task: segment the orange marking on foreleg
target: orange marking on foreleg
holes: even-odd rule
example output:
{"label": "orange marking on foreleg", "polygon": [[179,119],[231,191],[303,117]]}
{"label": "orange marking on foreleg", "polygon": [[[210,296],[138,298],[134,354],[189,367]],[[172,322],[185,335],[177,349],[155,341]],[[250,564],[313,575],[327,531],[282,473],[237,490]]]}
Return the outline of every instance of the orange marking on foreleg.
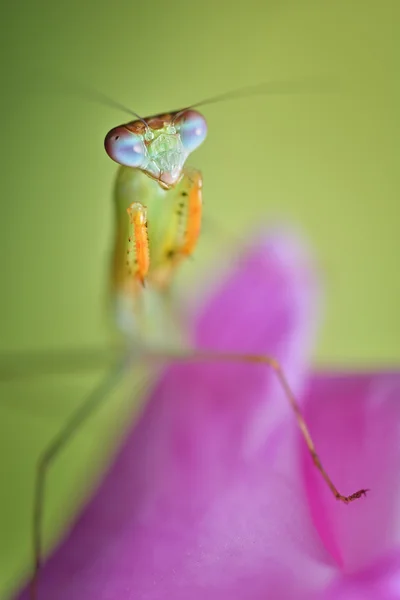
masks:
{"label": "orange marking on foreleg", "polygon": [[126,209],[129,216],[131,227],[131,232],[129,241],[132,246],[127,252],[128,258],[127,263],[136,280],[137,280],[145,287],[145,281],[150,265],[150,258],[148,237],[147,228],[147,212],[145,207],[140,202],[134,202]]}
{"label": "orange marking on foreleg", "polygon": [[200,176],[198,176],[189,194],[188,216],[187,221],[187,227],[184,244],[181,252],[187,256],[191,255],[197,243],[201,230],[202,208],[202,181]]}

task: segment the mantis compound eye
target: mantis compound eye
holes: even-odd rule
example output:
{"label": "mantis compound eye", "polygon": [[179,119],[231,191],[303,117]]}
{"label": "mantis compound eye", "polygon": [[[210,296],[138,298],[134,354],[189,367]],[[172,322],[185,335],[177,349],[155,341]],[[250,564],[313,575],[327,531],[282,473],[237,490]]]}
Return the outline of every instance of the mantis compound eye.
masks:
{"label": "mantis compound eye", "polygon": [[187,110],[178,117],[176,121],[176,125],[179,130],[183,146],[188,152],[192,152],[203,143],[207,135],[207,124],[205,119],[199,112],[192,110]]}
{"label": "mantis compound eye", "polygon": [[146,149],[141,136],[130,131],[125,126],[119,126],[109,131],[104,142],[105,149],[110,158],[119,164],[122,165],[134,168],[140,168],[146,165]]}

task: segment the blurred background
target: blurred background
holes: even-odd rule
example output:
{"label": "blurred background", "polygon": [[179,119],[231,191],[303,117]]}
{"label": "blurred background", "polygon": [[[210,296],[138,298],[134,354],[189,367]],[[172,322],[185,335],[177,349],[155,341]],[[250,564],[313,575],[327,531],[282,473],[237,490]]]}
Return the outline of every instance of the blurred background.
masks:
{"label": "blurred background", "polygon": [[[326,295],[325,318],[315,352],[315,366],[362,368],[399,365],[400,358],[400,277],[398,127],[399,105],[398,46],[399,4],[394,0],[335,1],[280,0],[236,2],[152,2],[73,0],[66,4],[42,0],[21,0],[2,8],[2,179],[0,337],[1,352],[63,348],[106,347],[110,338],[106,315],[106,291],[113,222],[111,195],[116,166],[105,154],[102,143],[108,130],[128,119],[122,112],[90,101],[55,83],[61,77],[102,91],[144,116],[194,103],[206,97],[267,80],[293,80],[332,73],[354,83],[357,93],[326,96],[310,95],[262,96],[204,106],[210,136],[190,160],[203,171],[205,212],[210,219],[195,259],[183,272],[183,281],[207,275],[206,266],[228,252],[229,243],[249,242],[261,223],[289,221],[306,234],[318,260]],[[86,374],[28,378],[0,383],[0,598],[6,598],[31,566],[30,517],[35,460],[43,447],[98,378],[102,368]],[[128,410],[126,384],[115,400],[76,438],[51,471],[46,510],[46,540],[51,544],[70,518],[80,497],[75,493],[99,459],[99,446],[116,431]]]}

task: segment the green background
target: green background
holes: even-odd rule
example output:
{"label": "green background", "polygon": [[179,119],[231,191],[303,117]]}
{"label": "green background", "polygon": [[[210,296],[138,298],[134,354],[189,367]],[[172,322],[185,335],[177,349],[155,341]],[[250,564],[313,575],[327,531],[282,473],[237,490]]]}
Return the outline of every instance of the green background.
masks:
{"label": "green background", "polygon": [[[397,61],[398,1],[352,1],[330,3],[323,1],[196,2],[74,1],[67,3],[24,0],[2,7],[3,75],[1,89],[2,121],[0,345],[2,351],[105,344],[109,338],[105,317],[107,255],[112,233],[111,189],[116,167],[103,152],[104,133],[127,118],[125,114],[72,93],[74,84],[55,83],[61,78],[71,79],[100,90],[143,115],[184,106],[213,95],[262,81],[333,73],[353,82],[358,93],[319,97],[295,95],[249,98],[203,107],[209,124],[209,139],[190,161],[203,170],[205,212],[211,220],[195,261],[186,270],[183,277],[207,281],[210,258],[215,261],[226,252],[227,240],[250,241],[260,222],[289,220],[305,232],[315,250],[326,290],[325,318],[315,353],[316,363],[348,367],[394,365],[400,360],[399,198],[398,131],[399,82]],[[51,377],[0,384],[1,402],[0,598],[29,566],[29,523],[34,465],[39,451],[98,377],[101,371],[87,376]],[[87,465],[110,432],[110,410],[114,413],[113,428],[127,409],[121,393],[112,409],[105,409],[56,464],[50,482],[47,529],[50,539],[68,519],[77,500],[75,491],[92,467]]]}

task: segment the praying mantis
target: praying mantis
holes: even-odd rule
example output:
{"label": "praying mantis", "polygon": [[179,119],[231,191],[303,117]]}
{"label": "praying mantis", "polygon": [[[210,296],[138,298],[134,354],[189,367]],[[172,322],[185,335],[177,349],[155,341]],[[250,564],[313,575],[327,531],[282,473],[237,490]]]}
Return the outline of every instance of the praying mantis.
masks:
{"label": "praying mantis", "polygon": [[[198,169],[186,166],[188,157],[203,144],[207,136],[207,121],[197,109],[206,104],[240,96],[248,96],[261,93],[286,93],[294,87],[287,84],[264,84],[211,98],[182,109],[143,118],[129,110],[134,120],[113,128],[107,133],[104,144],[107,155],[119,165],[115,187],[115,202],[116,220],[110,277],[110,290],[114,305],[115,322],[127,340],[127,352],[92,392],[88,395],[54,438],[44,449],[38,460],[35,482],[32,533],[34,561],[30,589],[30,600],[41,600],[38,585],[43,552],[42,536],[46,479],[50,467],[73,436],[106,400],[123,373],[127,371],[136,355],[132,349],[133,342],[140,338],[143,349],[142,359],[157,362],[170,360],[206,362],[257,363],[273,370],[293,411],[305,443],[315,465],[336,499],[347,504],[367,494],[368,489],[361,489],[347,496],[340,493],[323,467],[298,403],[279,363],[274,357],[252,354],[240,354],[188,349],[173,351],[157,350],[157,345],[148,343],[151,324],[146,308],[147,298],[152,295],[164,301],[171,287],[175,274],[186,260],[193,255],[201,232],[203,207],[202,200],[203,177]],[[309,84],[304,89],[309,92]]]}

